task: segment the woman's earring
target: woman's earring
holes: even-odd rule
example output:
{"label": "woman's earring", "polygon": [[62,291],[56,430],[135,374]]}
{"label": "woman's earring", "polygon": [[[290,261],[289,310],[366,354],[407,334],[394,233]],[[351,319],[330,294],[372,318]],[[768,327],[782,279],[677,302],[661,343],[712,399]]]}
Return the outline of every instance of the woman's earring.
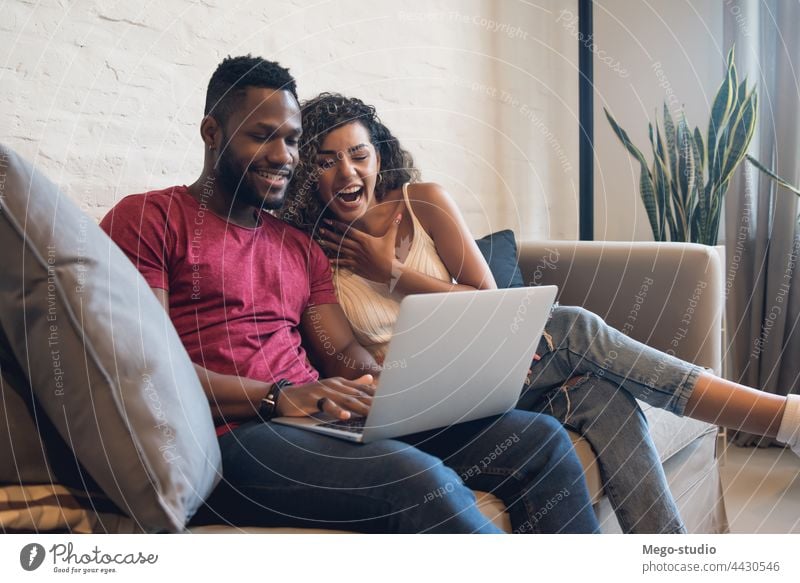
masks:
{"label": "woman's earring", "polygon": [[378,174],[378,178],[377,179],[376,184],[381,184],[383,180],[383,178],[382,174]]}

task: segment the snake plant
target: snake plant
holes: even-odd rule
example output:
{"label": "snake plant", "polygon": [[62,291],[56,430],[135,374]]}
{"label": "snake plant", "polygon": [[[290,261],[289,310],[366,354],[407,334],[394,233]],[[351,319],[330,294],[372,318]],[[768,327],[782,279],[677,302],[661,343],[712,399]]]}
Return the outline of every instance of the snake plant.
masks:
{"label": "snake plant", "polygon": [[746,79],[738,82],[733,47],[727,55],[727,73],[714,99],[705,139],[698,127],[691,131],[682,110],[676,124],[665,102],[663,110],[663,131],[658,121],[649,124],[649,139],[654,161],[649,165],[643,154],[606,109],[605,114],[618,138],[640,165],[640,192],[654,236],[655,241],[679,241],[716,245],[724,197],[733,173],[745,157],[756,126],[758,99],[754,89],[747,90]]}

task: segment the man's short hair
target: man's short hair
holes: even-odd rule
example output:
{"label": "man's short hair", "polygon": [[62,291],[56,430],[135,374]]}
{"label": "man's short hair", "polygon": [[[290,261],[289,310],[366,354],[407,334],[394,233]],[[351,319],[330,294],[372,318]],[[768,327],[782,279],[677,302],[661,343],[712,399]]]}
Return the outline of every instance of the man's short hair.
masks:
{"label": "man's short hair", "polygon": [[250,87],[275,89],[289,91],[297,100],[296,84],[295,80],[287,68],[282,67],[276,62],[266,60],[260,57],[254,57],[249,54],[245,56],[228,57],[221,62],[210,79],[207,91],[205,109],[205,115],[211,115],[223,126],[229,117],[245,94],[245,90]]}

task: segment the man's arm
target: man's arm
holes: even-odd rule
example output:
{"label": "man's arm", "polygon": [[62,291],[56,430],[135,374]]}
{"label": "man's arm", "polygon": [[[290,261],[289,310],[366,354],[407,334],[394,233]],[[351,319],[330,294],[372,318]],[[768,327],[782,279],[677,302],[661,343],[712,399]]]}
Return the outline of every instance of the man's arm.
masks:
{"label": "man's arm", "polygon": [[[341,378],[332,378],[309,384],[289,387],[283,391],[277,403],[277,415],[282,416],[304,416],[318,412],[318,404],[321,399],[325,398],[324,407],[325,412],[338,418],[347,419],[353,414],[364,415],[368,412],[374,390],[371,385],[373,379],[363,373],[350,379],[357,378],[358,382]],[[257,415],[262,399],[266,397],[272,387],[272,383],[231,375],[216,373],[194,363],[197,374],[209,402],[213,418],[217,421],[223,420],[228,421],[253,418]],[[151,288],[164,308],[168,312],[169,300],[168,291],[158,288]]]}
{"label": "man's arm", "polygon": [[308,307],[303,314],[301,321],[301,330],[303,337],[303,343],[306,348],[312,363],[324,376],[338,376],[355,380],[365,374],[370,374],[376,377],[380,374],[381,369],[369,352],[359,344],[354,335],[350,324],[339,304],[323,304]]}

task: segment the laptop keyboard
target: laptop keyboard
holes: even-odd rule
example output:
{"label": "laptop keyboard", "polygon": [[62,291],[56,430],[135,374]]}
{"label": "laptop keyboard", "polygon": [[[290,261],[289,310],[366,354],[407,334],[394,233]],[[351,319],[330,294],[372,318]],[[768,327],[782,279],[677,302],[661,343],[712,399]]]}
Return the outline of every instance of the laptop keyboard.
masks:
{"label": "laptop keyboard", "polygon": [[328,421],[321,423],[322,426],[353,433],[362,433],[364,429],[366,418],[364,417],[356,417],[346,420]]}

